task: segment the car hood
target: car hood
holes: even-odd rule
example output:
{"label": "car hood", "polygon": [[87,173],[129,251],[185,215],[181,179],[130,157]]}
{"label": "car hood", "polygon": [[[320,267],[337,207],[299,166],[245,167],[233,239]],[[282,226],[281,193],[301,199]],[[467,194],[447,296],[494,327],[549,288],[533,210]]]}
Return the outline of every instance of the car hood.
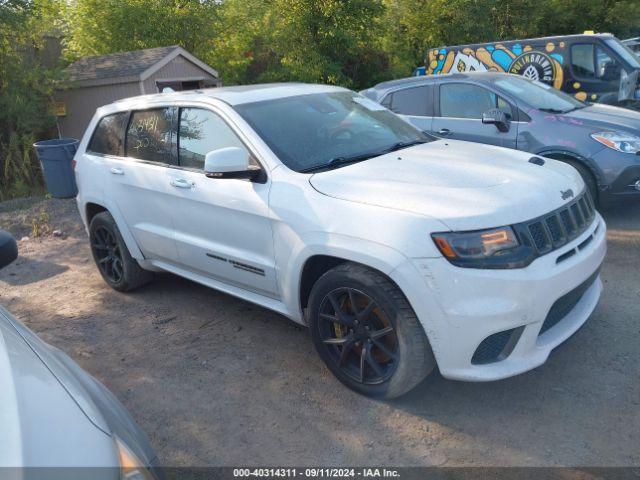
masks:
{"label": "car hood", "polygon": [[126,412],[106,389],[61,351],[47,344],[13,317],[8,311],[0,307],[0,401],[0,463],[0,467],[47,466],[90,466],[113,467],[118,465],[118,456],[112,435],[117,435],[143,460],[151,460],[150,447],[140,448],[140,442],[133,441],[127,422],[118,419],[114,416],[127,417]]}
{"label": "car hood", "polygon": [[577,172],[570,166],[546,158],[543,167],[529,162],[530,154],[502,148],[461,141],[440,140],[398,151],[345,167],[314,174],[309,181],[316,190],[331,197],[393,209],[408,211],[440,220],[452,230],[470,230],[508,225],[534,218],[560,207],[569,200],[563,199],[561,194],[570,188],[575,196],[583,190],[584,185]]}
{"label": "car hood", "polygon": [[631,130],[637,134],[640,132],[640,112],[629,109],[602,104],[594,104],[563,114],[563,116],[571,119],[576,122],[580,122],[589,126],[611,130]]}

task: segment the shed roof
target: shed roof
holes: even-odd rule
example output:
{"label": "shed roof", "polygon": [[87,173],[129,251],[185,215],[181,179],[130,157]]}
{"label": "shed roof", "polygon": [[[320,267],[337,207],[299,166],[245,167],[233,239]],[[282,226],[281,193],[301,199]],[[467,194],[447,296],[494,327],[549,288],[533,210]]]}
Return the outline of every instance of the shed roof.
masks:
{"label": "shed roof", "polygon": [[144,80],[154,72],[179,55],[184,57],[214,77],[218,78],[218,72],[178,45],[160,47],[134,51],[122,52],[107,55],[84,57],[71,64],[66,70],[71,81],[78,86],[84,86],[99,85],[111,83],[120,83]]}

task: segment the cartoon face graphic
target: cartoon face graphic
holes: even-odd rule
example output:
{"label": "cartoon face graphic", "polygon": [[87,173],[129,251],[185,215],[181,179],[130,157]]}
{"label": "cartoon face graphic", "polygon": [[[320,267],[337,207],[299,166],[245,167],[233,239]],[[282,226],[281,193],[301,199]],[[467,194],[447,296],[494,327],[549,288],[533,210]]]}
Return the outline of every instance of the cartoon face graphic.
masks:
{"label": "cartoon face graphic", "polygon": [[487,71],[486,66],[477,59],[474,55],[458,52],[455,57],[453,61],[453,70],[459,72],[482,71]]}

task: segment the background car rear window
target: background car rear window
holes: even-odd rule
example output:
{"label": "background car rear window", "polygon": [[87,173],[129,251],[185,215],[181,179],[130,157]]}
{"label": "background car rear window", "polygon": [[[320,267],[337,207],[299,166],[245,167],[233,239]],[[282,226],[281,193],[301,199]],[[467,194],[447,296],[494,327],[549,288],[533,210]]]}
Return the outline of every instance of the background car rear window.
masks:
{"label": "background car rear window", "polygon": [[391,96],[390,102],[388,108],[394,112],[399,114],[419,116],[429,116],[430,93],[429,88],[425,86],[422,87],[418,87],[408,88],[394,92]]}
{"label": "background car rear window", "polygon": [[169,108],[161,108],[149,110],[133,112],[127,133],[126,144],[127,156],[134,158],[161,163],[171,163],[171,126],[173,109]]}
{"label": "background car rear window", "polygon": [[491,109],[496,108],[503,110],[506,114],[513,115],[509,104],[496,94],[484,88],[475,85],[459,83],[461,84],[444,84],[440,86],[440,113],[442,117],[480,119],[483,113]]}
{"label": "background car rear window", "polygon": [[124,138],[124,132],[129,115],[128,111],[104,116],[99,122],[93,134],[89,144],[87,150],[92,153],[121,156],[124,154],[123,142]]}
{"label": "background car rear window", "polygon": [[203,169],[206,154],[214,150],[229,147],[237,147],[245,149],[244,145],[227,124],[216,114],[208,110],[197,108],[181,108],[178,141],[178,157],[180,166],[188,168]]}

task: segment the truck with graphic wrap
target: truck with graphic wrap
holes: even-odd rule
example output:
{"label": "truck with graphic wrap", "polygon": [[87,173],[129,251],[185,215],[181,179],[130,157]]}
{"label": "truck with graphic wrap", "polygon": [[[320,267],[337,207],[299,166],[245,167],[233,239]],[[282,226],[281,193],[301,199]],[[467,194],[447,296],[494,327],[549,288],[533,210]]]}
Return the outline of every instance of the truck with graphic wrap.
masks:
{"label": "truck with graphic wrap", "polygon": [[435,48],[428,50],[424,67],[415,70],[413,75],[430,75],[476,71],[493,71],[517,74],[546,83],[573,96],[582,101],[603,103],[640,109],[640,59],[625,45],[611,34],[582,34],[467,45]]}

